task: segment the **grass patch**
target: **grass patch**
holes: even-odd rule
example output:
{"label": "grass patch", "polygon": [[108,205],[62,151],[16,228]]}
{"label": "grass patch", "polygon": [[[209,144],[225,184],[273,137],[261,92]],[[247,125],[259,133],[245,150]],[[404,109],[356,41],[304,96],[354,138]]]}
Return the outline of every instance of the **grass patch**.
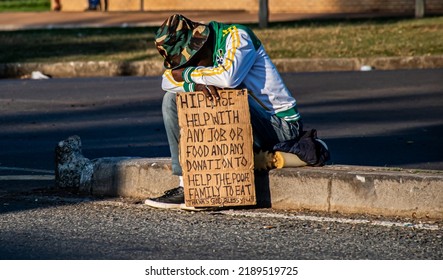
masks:
{"label": "grass patch", "polygon": [[[259,29],[253,26],[253,29],[262,41],[271,58],[333,58],[356,57],[375,57],[429,55],[443,55],[443,16],[423,19],[403,19],[347,21],[305,21],[282,24],[274,24],[268,29]],[[157,28],[105,28],[103,29],[71,29],[0,32],[0,62],[53,62],[76,61],[120,61],[161,60],[154,46],[154,33]]]}
{"label": "grass patch", "polygon": [[354,21],[349,22],[317,23],[297,24],[278,26],[265,30],[256,30],[257,35],[262,38],[270,56],[276,58],[298,57],[307,58],[332,58],[355,57],[378,57],[401,56],[430,55],[443,54],[443,16],[418,20],[414,19],[398,20]]}
{"label": "grass patch", "polygon": [[135,61],[151,59],[155,59],[159,56],[154,46],[153,39],[154,41],[153,29],[145,28],[106,28],[102,29],[72,29],[50,30],[34,30],[7,32],[0,32],[0,62],[56,62],[79,61]]}
{"label": "grass patch", "polygon": [[0,12],[12,12],[33,11],[49,11],[50,9],[50,0],[0,0]]}

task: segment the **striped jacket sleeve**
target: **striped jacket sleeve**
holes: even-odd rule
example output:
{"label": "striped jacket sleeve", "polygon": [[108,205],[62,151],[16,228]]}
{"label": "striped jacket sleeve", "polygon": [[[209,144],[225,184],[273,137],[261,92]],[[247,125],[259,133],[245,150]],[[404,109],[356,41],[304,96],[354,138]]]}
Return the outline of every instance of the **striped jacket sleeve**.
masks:
{"label": "striped jacket sleeve", "polygon": [[191,83],[211,85],[222,88],[234,88],[240,85],[255,62],[256,55],[256,51],[252,40],[246,31],[239,29],[235,27],[230,28],[226,42],[226,50],[224,56],[223,63],[217,66],[211,67],[193,67],[185,70],[183,77],[186,83]]}
{"label": "striped jacket sleeve", "polygon": [[162,76],[162,89],[167,92],[176,92],[174,93],[183,92],[194,92],[195,90],[195,83],[178,82],[174,79],[172,74],[172,70],[166,70]]}

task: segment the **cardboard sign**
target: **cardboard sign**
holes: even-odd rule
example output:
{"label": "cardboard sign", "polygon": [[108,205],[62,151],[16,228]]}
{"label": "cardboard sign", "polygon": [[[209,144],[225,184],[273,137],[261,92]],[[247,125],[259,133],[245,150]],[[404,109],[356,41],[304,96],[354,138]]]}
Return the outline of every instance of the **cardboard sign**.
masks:
{"label": "cardboard sign", "polygon": [[220,100],[209,101],[202,92],[179,93],[176,97],[180,130],[180,162],[183,172],[185,196],[185,202],[187,206],[202,207],[252,205],[256,205],[256,195],[254,181],[254,171],[252,130],[248,102],[247,90],[219,90]]}

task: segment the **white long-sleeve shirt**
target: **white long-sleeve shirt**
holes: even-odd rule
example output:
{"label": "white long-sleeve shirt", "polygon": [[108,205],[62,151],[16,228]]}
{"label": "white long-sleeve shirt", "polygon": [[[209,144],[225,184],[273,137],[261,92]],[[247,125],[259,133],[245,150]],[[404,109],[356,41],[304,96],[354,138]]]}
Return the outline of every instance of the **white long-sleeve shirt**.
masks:
{"label": "white long-sleeve shirt", "polygon": [[300,116],[296,108],[296,101],[284,83],[279,73],[269,57],[261,43],[249,28],[239,25],[228,25],[216,22],[210,22],[211,32],[215,32],[215,44],[213,60],[215,66],[207,67],[189,67],[185,69],[184,74],[185,82],[178,82],[174,80],[171,70],[166,70],[163,75],[162,87],[164,91],[177,92],[187,92],[194,91],[195,84],[200,84],[211,85],[221,88],[246,88],[255,100],[259,102],[266,110],[290,122],[298,120]]}

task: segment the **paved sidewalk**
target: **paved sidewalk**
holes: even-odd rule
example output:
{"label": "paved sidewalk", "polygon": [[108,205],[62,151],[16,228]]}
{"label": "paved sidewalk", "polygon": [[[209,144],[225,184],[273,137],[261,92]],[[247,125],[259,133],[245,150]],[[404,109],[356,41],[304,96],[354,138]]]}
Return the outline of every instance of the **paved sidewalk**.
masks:
{"label": "paved sidewalk", "polygon": [[[14,30],[37,29],[87,27],[134,27],[159,26],[173,12],[19,12],[15,13],[2,13],[0,17],[0,30]],[[212,20],[226,22],[249,23],[258,23],[258,15],[242,11],[191,11],[182,13],[195,21],[208,22]],[[315,15],[301,14],[274,14],[270,15],[270,22],[285,21],[290,21],[313,17]]]}
{"label": "paved sidewalk", "polygon": [[[15,30],[38,29],[86,27],[131,27],[160,26],[163,21],[174,12],[168,11],[162,12],[28,12],[0,13],[0,30]],[[258,23],[258,14],[236,10],[234,11],[184,11],[183,14],[195,21],[208,22],[212,20],[230,23]],[[376,14],[327,14],[329,15],[316,14],[272,13],[269,17],[270,22],[281,22],[305,19],[357,18],[366,18],[396,16],[402,15]]]}

